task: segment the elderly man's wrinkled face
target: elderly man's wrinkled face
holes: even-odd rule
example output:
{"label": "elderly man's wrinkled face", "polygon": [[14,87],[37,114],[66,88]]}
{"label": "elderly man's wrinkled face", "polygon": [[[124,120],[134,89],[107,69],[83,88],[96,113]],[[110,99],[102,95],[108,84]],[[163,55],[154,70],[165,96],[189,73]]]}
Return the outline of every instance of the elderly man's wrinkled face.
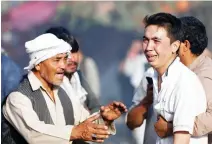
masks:
{"label": "elderly man's wrinkled face", "polygon": [[70,73],[68,74],[76,72],[78,67],[79,59],[79,53],[77,52],[73,53],[71,53],[71,58],[67,60],[66,71],[66,73]]}
{"label": "elderly man's wrinkled face", "polygon": [[55,56],[48,59],[44,61],[39,64],[40,65],[40,69],[39,71],[41,76],[44,80],[50,84],[56,85],[60,85],[63,80],[64,75],[65,71],[66,64],[68,55],[66,54],[68,53],[64,53],[62,54],[58,54]]}

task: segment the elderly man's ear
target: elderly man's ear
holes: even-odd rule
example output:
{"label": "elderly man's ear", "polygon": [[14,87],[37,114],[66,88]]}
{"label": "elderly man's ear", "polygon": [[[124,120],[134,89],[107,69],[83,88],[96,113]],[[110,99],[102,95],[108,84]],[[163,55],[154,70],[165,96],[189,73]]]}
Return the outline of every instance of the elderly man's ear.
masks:
{"label": "elderly man's ear", "polygon": [[39,71],[40,69],[40,64],[37,64],[35,67],[36,71]]}

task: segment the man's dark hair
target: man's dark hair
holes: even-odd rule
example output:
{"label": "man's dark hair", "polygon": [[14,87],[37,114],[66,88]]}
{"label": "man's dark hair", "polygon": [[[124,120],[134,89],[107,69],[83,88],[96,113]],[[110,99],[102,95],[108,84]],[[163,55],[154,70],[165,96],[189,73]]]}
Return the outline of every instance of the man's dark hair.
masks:
{"label": "man's dark hair", "polygon": [[177,40],[181,41],[182,33],[182,25],[180,19],[179,19],[175,16],[168,13],[158,13],[148,16],[146,16],[143,21],[145,25],[145,28],[150,25],[157,25],[157,26],[165,28],[167,32],[167,35],[170,39],[171,43]]}
{"label": "man's dark hair", "polygon": [[205,26],[204,25],[201,21],[196,18],[192,16],[184,16],[186,17],[181,17],[180,19],[182,23],[183,29],[182,27],[183,33],[182,42],[185,42],[183,41],[188,40],[190,43],[191,47],[190,49],[192,54],[197,55],[197,56],[203,53],[208,44],[208,39]]}
{"label": "man's dark hair", "polygon": [[59,26],[61,27],[53,27],[48,29],[45,33],[51,33],[58,37],[60,39],[62,39],[71,45],[72,49],[71,52],[73,53],[78,52],[79,48],[78,42],[76,40],[70,33],[66,28]]}

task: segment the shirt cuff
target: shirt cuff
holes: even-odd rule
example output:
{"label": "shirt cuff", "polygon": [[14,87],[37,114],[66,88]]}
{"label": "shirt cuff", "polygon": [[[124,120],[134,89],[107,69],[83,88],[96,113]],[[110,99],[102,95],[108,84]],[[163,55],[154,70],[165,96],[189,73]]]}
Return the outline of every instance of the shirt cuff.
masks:
{"label": "shirt cuff", "polygon": [[64,136],[64,138],[70,141],[70,137],[71,137],[72,130],[74,126],[69,125],[65,126],[64,130],[60,132],[65,134],[63,134]]}
{"label": "shirt cuff", "polygon": [[173,128],[173,132],[182,131],[186,131],[190,133],[192,136],[193,132],[193,128],[183,125],[178,125],[180,126],[174,126]]}

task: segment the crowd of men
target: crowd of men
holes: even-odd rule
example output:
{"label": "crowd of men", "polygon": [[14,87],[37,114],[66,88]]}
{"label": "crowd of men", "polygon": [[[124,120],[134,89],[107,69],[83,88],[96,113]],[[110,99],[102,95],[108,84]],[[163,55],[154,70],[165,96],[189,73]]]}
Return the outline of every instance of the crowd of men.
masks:
{"label": "crowd of men", "polygon": [[[26,50],[30,58],[29,65],[24,69],[28,70],[28,74],[24,75],[18,87],[11,92],[3,103],[2,111],[3,115],[2,126],[2,144],[22,144],[26,143],[35,144],[66,144],[71,143],[75,144],[98,143],[102,143],[111,135],[115,135],[116,131],[114,120],[120,117],[122,113],[127,112],[127,108],[123,103],[115,101],[105,106],[100,106],[99,102],[80,70],[78,70],[78,56],[79,46],[76,40],[67,29],[60,27],[54,27],[49,29],[41,35],[25,43]],[[190,16],[178,18],[172,14],[166,13],[158,13],[144,17],[144,22],[145,28],[142,43],[142,49],[150,66],[151,66],[145,73],[138,87],[138,91],[134,96],[135,103],[130,109],[126,116],[126,124],[132,130],[142,125],[145,118],[146,120],[144,144],[212,144],[212,123],[212,95],[210,87],[212,84],[212,61],[210,55],[205,51],[208,44],[208,40],[204,24],[195,17]]]}

